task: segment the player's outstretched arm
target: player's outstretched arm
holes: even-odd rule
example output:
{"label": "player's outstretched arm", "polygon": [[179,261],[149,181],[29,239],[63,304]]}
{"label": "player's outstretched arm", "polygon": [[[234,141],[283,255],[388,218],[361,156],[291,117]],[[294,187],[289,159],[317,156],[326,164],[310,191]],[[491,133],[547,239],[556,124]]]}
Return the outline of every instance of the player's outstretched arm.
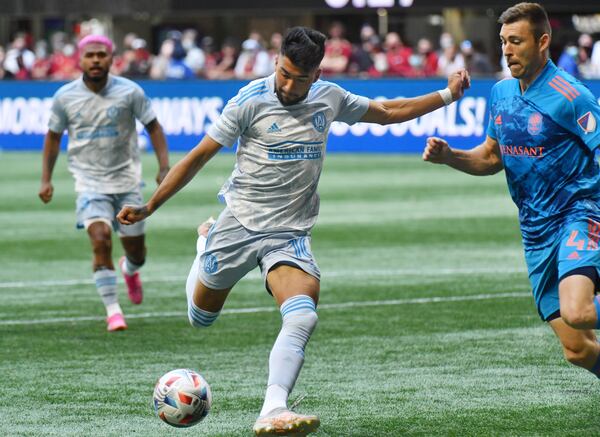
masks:
{"label": "player's outstretched arm", "polygon": [[222,146],[206,134],[199,144],[193,149],[180,161],[172,167],[146,204],[137,206],[129,205],[124,206],[118,214],[117,219],[122,223],[128,225],[138,222],[149,216],[173,195],[186,185],[207,162],[219,151]]}
{"label": "player's outstretched arm", "polygon": [[168,149],[166,139],[162,127],[156,118],[149,123],[145,127],[148,133],[156,155],[159,166],[159,170],[156,179],[157,184],[160,184],[170,169],[169,164]]}
{"label": "player's outstretched arm", "polygon": [[503,169],[503,163],[501,157],[499,146],[496,140],[487,136],[485,142],[469,150],[452,149],[447,142],[441,138],[433,137],[428,138],[426,144],[422,157],[424,161],[440,164],[444,164],[463,172],[470,174],[479,176],[495,174]]}
{"label": "player's outstretched arm", "polygon": [[464,95],[464,91],[470,87],[470,78],[467,70],[459,70],[448,77],[448,88],[421,96],[412,98],[378,101],[371,100],[367,111],[360,121],[381,124],[401,123],[418,117],[447,105],[459,99]]}
{"label": "player's outstretched arm", "polygon": [[53,194],[53,187],[51,180],[53,171],[60,149],[60,142],[62,137],[62,133],[57,133],[49,130],[45,136],[43,148],[42,173],[40,190],[38,194],[43,203],[47,203],[51,201]]}

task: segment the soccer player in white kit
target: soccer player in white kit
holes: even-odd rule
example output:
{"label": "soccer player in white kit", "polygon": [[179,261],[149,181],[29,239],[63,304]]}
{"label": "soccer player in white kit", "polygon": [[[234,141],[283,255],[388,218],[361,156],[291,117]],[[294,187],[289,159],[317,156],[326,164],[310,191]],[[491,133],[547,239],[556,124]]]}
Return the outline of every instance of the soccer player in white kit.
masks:
{"label": "soccer player in white kit", "polygon": [[143,295],[141,280],[137,270],[145,263],[144,222],[128,227],[117,222],[116,214],[124,204],[141,202],[141,165],[137,143],[136,118],[144,124],[150,136],[159,164],[157,183],[161,182],[169,169],[167,145],[162,129],[143,90],[132,81],[108,74],[112,61],[113,42],[105,36],[91,35],[82,39],[78,44],[82,77],[61,87],[54,96],[49,123],[44,143],[42,179],[39,196],[44,203],[50,202],[53,195],[52,174],[59,151],[63,131],[68,128],[68,167],[74,178],[77,195],[77,226],[87,230],[93,250],[93,275],[97,290],[106,308],[108,331],[125,330],[127,326],[117,296],[117,279],[113,262],[111,228],[117,229],[126,255],[118,263],[126,282],[130,300],[135,304],[141,303]]}
{"label": "soccer player in white kit", "polygon": [[198,252],[187,281],[188,317],[194,327],[208,327],[216,320],[229,292],[238,280],[258,265],[262,272],[267,290],[273,295],[282,315],[282,327],[269,356],[269,376],[264,404],[254,427],[255,434],[262,436],[296,434],[302,435],[315,431],[321,422],[317,416],[297,414],[288,408],[287,401],[303,364],[305,347],[317,323],[316,307],[318,302],[320,273],[310,249],[311,229],[316,222],[319,206],[317,186],[322,168],[328,131],[333,120],[351,124],[359,121],[383,124],[403,122],[437,109],[461,97],[470,83],[465,70],[451,75],[446,89],[415,98],[383,101],[375,101],[349,93],[335,84],[319,80],[319,65],[323,57],[325,36],[310,28],[296,27],[287,33],[276,63],[276,72],[268,77],[256,80],[246,86],[226,105],[221,116],[195,148],[172,168],[148,202],[142,206],[125,206],[117,216],[121,223],[132,224],[147,217],[188,182],[223,146],[231,147],[239,137],[235,170],[219,193],[226,206],[206,236],[200,235],[197,246]]}

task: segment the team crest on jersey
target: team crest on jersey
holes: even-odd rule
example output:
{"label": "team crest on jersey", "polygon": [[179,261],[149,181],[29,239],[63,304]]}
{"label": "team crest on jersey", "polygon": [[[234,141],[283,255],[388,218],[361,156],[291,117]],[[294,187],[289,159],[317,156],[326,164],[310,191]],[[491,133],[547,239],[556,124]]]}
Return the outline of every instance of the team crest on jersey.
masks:
{"label": "team crest on jersey", "polygon": [[312,120],[314,128],[319,132],[324,132],[324,131],[326,127],[326,123],[327,121],[324,112],[320,111],[316,113],[313,116]]}
{"label": "team crest on jersey", "polygon": [[577,121],[578,124],[583,130],[586,134],[594,132],[596,128],[596,120],[592,113],[589,110],[587,113],[580,117]]}
{"label": "team crest on jersey", "polygon": [[113,105],[114,106],[110,106],[107,110],[107,115],[112,121],[116,121],[119,116],[120,110],[118,107]]}
{"label": "team crest on jersey", "polygon": [[207,254],[205,258],[204,265],[204,271],[208,274],[212,274],[216,272],[218,268],[218,262],[215,256],[211,254]]}
{"label": "team crest on jersey", "polygon": [[542,129],[543,123],[543,118],[541,114],[537,112],[533,112],[530,116],[528,120],[528,125],[527,129],[530,135],[536,135],[540,133]]}

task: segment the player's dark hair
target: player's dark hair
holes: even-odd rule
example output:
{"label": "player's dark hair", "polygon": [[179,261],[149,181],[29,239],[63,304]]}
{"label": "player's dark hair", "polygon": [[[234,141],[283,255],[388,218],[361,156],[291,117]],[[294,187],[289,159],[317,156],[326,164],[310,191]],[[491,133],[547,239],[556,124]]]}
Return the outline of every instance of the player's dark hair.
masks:
{"label": "player's dark hair", "polygon": [[522,2],[510,7],[501,14],[498,20],[499,24],[510,24],[522,20],[527,20],[532,27],[535,39],[538,40],[544,34],[551,36],[551,28],[547,14],[544,8],[540,4],[536,3]]}
{"label": "player's dark hair", "polygon": [[306,72],[308,72],[318,68],[324,56],[324,48],[326,37],[322,33],[310,28],[297,26],[288,30],[283,40],[281,48],[281,54],[286,57],[296,66]]}

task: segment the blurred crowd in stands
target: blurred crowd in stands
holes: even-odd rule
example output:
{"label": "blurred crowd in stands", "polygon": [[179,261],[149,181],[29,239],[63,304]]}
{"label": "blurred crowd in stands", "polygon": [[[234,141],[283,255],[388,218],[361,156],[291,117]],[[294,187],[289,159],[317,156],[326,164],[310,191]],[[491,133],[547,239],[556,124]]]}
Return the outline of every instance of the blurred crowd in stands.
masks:
{"label": "blurred crowd in stands", "polygon": [[[273,33],[266,42],[259,32],[252,32],[241,44],[233,38],[225,39],[220,45],[210,36],[201,37],[195,29],[169,31],[155,54],[149,50],[147,42],[133,33],[127,34],[120,45],[117,41],[112,73],[138,79],[170,80],[203,79],[234,79],[249,80],[273,73],[275,60],[282,41],[281,33]],[[345,76],[367,78],[394,77],[417,78],[443,76],[465,66],[473,76],[509,76],[508,71],[502,60],[497,66],[477,43],[466,40],[456,42],[450,33],[443,33],[436,43],[424,37],[413,47],[406,44],[398,33],[390,32],[381,38],[371,25],[363,25],[358,42],[352,42],[345,38],[343,23],[336,22],[329,27],[325,56],[321,65],[324,77]],[[65,81],[80,76],[75,38],[65,33],[55,32],[49,41],[33,41],[27,33],[18,33],[5,49],[0,45],[0,78],[20,80],[39,79]],[[567,44],[559,58],[555,60],[557,65],[577,77],[585,79],[600,78],[600,43],[587,34],[581,34],[577,42]]]}

